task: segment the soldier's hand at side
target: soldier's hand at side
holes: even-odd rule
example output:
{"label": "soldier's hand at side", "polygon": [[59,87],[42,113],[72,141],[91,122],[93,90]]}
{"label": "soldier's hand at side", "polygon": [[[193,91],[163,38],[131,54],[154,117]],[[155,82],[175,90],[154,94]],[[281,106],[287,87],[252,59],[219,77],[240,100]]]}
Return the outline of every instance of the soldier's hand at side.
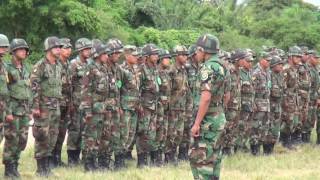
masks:
{"label": "soldier's hand at side", "polygon": [[14,120],[14,119],[13,115],[6,115],[6,118],[5,118],[7,122],[10,122]]}
{"label": "soldier's hand at side", "polygon": [[317,99],[316,104],[319,108],[320,105],[320,99]]}
{"label": "soldier's hand at side", "polygon": [[118,110],[118,112],[120,115],[121,116],[122,116],[124,112],[123,111],[120,107]]}
{"label": "soldier's hand at side", "polygon": [[32,112],[33,117],[40,117],[40,109],[33,109]]}
{"label": "soldier's hand at side", "polygon": [[87,115],[86,113],[85,119],[86,124],[87,123],[91,121],[92,117],[92,114],[88,113]]}
{"label": "soldier's hand at side", "polygon": [[191,129],[191,135],[194,137],[198,137],[200,134],[200,125],[196,124],[195,123]]}

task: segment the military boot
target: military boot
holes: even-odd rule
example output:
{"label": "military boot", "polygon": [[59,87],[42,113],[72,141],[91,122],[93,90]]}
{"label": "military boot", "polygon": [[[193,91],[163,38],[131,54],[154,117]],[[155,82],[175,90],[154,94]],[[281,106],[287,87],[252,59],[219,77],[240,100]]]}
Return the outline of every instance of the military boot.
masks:
{"label": "military boot", "polygon": [[98,156],[98,165],[100,170],[105,170],[110,169],[110,167],[111,155],[101,154]]}
{"label": "military boot", "polygon": [[92,172],[97,170],[98,169],[95,162],[96,160],[95,161],[96,157],[94,156],[87,156],[85,160],[84,161],[84,167],[85,171],[88,171],[86,172],[90,171]]}
{"label": "military boot", "polygon": [[282,137],[283,135],[283,139],[282,143],[284,147],[290,150],[294,150],[295,148],[293,145],[290,134],[283,134]]}
{"label": "military boot", "polygon": [[36,173],[40,176],[47,177],[49,176],[48,170],[46,166],[47,166],[47,159],[46,157],[44,158],[37,159],[37,169]]}
{"label": "military boot", "polygon": [[20,176],[16,176],[15,171],[14,173],[15,169],[14,171],[15,166],[14,168],[14,163],[8,162],[3,163],[5,164],[5,169],[4,176],[10,178],[16,178]]}
{"label": "military boot", "polygon": [[250,145],[251,153],[252,155],[257,156],[259,153],[260,145],[256,144],[252,144]]}
{"label": "military boot", "polygon": [[272,153],[271,144],[267,143],[269,144],[263,144],[263,151],[264,155],[270,155]]}
{"label": "military boot", "polygon": [[19,174],[18,167],[19,163],[17,161],[13,164],[14,166],[14,174],[17,176],[15,177],[20,177],[20,172]]}
{"label": "military boot", "polygon": [[75,166],[79,164],[80,162],[80,152],[82,151],[78,150],[67,150],[68,158],[68,165],[71,166]]}
{"label": "military boot", "polygon": [[291,141],[293,145],[297,145],[302,144],[301,130],[300,132],[300,130],[298,130],[294,131],[291,135]]}
{"label": "military boot", "polygon": [[120,153],[115,155],[115,159],[114,166],[115,170],[119,170],[123,168],[124,168],[122,162],[122,154]]}
{"label": "military boot", "polygon": [[128,160],[133,160],[132,152],[131,151],[127,151],[125,155],[125,158]]}
{"label": "military boot", "polygon": [[152,166],[157,166],[156,161],[157,155],[157,151],[151,151],[150,154],[150,162]]}
{"label": "military boot", "polygon": [[188,154],[187,156],[188,150],[188,148],[186,147],[179,147],[178,160],[184,161],[188,160]]}
{"label": "military boot", "polygon": [[229,147],[224,147],[223,150],[223,155],[229,156],[233,153],[231,153],[231,148]]}
{"label": "military boot", "polygon": [[162,166],[163,164],[163,155],[162,150],[158,150],[156,160],[156,164],[158,164],[158,166]]}
{"label": "military boot", "polygon": [[175,166],[179,165],[178,164],[176,157],[176,151],[171,151],[170,154],[170,163],[174,165]]}
{"label": "military boot", "polygon": [[139,154],[138,155],[138,159],[137,166],[138,168],[142,168],[146,166],[147,166],[147,153],[141,153]]}

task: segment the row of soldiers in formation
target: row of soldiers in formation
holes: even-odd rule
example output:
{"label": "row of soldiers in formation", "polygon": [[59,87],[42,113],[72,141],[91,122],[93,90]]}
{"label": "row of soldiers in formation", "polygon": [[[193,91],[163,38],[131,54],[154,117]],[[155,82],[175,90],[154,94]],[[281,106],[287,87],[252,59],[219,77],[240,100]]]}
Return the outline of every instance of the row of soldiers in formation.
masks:
{"label": "row of soldiers in formation", "polygon": [[[68,165],[73,166],[79,164],[81,156],[86,171],[111,169],[112,156],[114,156],[114,169],[121,169],[125,167],[125,160],[132,158],[131,153],[134,146],[136,146],[139,168],[148,165],[162,166],[163,162],[177,164],[177,159],[186,160],[190,157],[191,166],[196,179],[201,173],[201,167],[198,173],[194,171],[201,156],[201,136],[191,135],[190,131],[201,102],[201,91],[210,91],[214,94],[222,94],[224,100],[212,99],[208,112],[219,112],[222,104],[227,122],[222,128],[204,127],[201,131],[213,132],[218,131],[223,133],[207,133],[204,138],[215,139],[214,148],[226,154],[239,150],[246,150],[249,143],[252,154],[257,155],[262,145],[264,154],[271,154],[279,137],[285,147],[292,149],[293,142],[310,142],[310,134],[318,115],[318,92],[320,80],[317,68],[318,56],[315,51],[295,46],[290,48],[287,56],[282,50],[275,48],[266,49],[259,57],[259,62],[252,68],[252,63],[255,58],[255,52],[247,49],[238,49],[231,53],[219,51],[218,39],[205,36],[200,37],[200,44],[193,45],[188,48],[178,45],[170,52],[159,48],[153,44],[147,44],[140,48],[131,45],[123,46],[119,39],[111,39],[105,44],[99,40],[79,39],[74,43],[78,56],[69,62],[72,51],[71,39],[65,38],[49,37],[44,41],[45,56],[35,64],[30,73],[24,64],[29,52],[29,46],[24,39],[13,39],[10,45],[6,35],[0,35],[0,59],[9,50],[12,57],[11,62],[5,63],[1,60],[0,69],[0,92],[1,126],[4,130],[5,141],[3,155],[3,163],[5,167],[5,176],[19,177],[18,164],[21,152],[25,149],[28,135],[29,119],[34,118],[32,130],[35,141],[35,158],[37,162],[37,173],[42,176],[50,176],[52,167],[63,166],[61,156],[62,144],[68,131],[67,145]],[[201,51],[207,52],[208,47],[208,54],[219,55],[218,65],[204,66],[203,58],[197,57]],[[120,64],[120,57],[124,57],[124,62]],[[215,77],[223,76],[223,81]],[[218,173],[213,177],[219,177]]]}

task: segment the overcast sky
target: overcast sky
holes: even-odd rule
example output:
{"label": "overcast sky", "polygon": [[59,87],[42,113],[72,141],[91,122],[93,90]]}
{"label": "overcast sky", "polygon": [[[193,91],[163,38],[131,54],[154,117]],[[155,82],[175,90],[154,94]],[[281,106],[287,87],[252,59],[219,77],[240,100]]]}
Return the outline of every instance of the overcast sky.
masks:
{"label": "overcast sky", "polygon": [[320,0],[305,0],[303,1],[308,2],[318,6],[320,6]]}

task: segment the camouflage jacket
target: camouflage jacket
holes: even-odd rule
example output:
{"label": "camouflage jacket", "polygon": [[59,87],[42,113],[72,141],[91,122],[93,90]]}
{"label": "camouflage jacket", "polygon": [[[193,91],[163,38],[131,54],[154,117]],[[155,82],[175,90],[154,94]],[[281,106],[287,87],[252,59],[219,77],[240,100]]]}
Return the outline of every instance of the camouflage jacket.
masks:
{"label": "camouflage jacket", "polygon": [[283,74],[284,78],[284,87],[283,102],[285,106],[284,108],[296,109],[298,105],[298,72],[296,67],[290,66],[288,68],[284,70]]}
{"label": "camouflage jacket", "polygon": [[42,107],[50,109],[56,109],[58,105],[59,107],[59,102],[62,97],[62,84],[61,77],[62,67],[61,65],[58,61],[54,64],[50,64],[48,60],[44,58],[34,65],[30,78],[32,88],[33,98],[33,109],[38,109]]}
{"label": "camouflage jacket", "polygon": [[87,59],[87,63],[85,63],[81,61],[79,55],[77,58],[71,61],[70,66],[71,77],[72,91],[72,99],[74,104],[79,105],[80,105],[81,100],[80,96],[81,98],[82,79],[87,71],[88,65],[90,64],[88,60]]}
{"label": "camouflage jacket", "polygon": [[9,108],[11,112],[12,113],[16,115],[22,115],[29,114],[30,112],[30,108],[32,101],[32,97],[31,86],[29,76],[30,78],[30,74],[25,65],[22,65],[22,69],[18,69],[15,64],[12,62],[7,64],[8,80],[8,87],[10,94],[10,103]]}
{"label": "camouflage jacket", "polygon": [[137,109],[140,105],[140,94],[141,76],[141,72],[138,66],[136,65],[131,66],[127,64],[129,63],[124,62],[120,67],[122,72],[122,76],[121,83],[122,84],[120,93],[121,95],[121,108],[124,109],[133,110]]}
{"label": "camouflage jacket", "polygon": [[255,95],[254,88],[253,79],[250,71],[245,70],[244,68],[240,68],[240,77],[241,95],[241,111],[252,112],[254,111],[254,99]]}
{"label": "camouflage jacket", "polygon": [[186,67],[188,78],[189,89],[187,95],[187,106],[186,108],[187,112],[191,112],[192,113],[195,108],[197,108],[199,100],[200,97],[196,95],[200,93],[200,79],[198,75],[199,74],[200,66],[196,63],[192,62],[192,60],[190,60],[186,65]]}
{"label": "camouflage jacket", "polygon": [[309,99],[309,96],[311,84],[310,70],[307,64],[306,64],[303,63],[298,66],[298,71],[299,77],[298,81],[299,87],[298,86],[299,90],[298,91],[299,97],[307,99]]}
{"label": "camouflage jacket", "polygon": [[230,74],[230,98],[229,102],[227,106],[227,109],[238,110],[240,110],[241,104],[241,87],[240,80],[239,71],[237,71],[233,65],[231,66],[229,66]]}
{"label": "camouflage jacket", "polygon": [[271,79],[270,100],[271,113],[272,112],[281,112],[281,105],[283,97],[284,89],[284,83],[283,74],[281,73],[276,73],[272,71],[270,71]]}
{"label": "camouflage jacket", "polygon": [[70,103],[72,102],[72,89],[73,89],[71,81],[72,81],[71,77],[71,73],[70,64],[68,61],[64,63],[60,61],[60,62],[62,66],[62,95],[63,97],[61,101],[60,100],[61,105],[60,103],[61,106],[66,106]]}
{"label": "camouflage jacket", "polygon": [[5,110],[8,114],[9,112],[6,111],[10,110],[8,109],[6,104],[9,98],[9,93],[7,84],[9,79],[8,78],[8,74],[4,64],[1,59],[0,62],[0,112],[4,112]]}
{"label": "camouflage jacket", "polygon": [[159,92],[159,85],[161,85],[161,79],[160,79],[157,67],[151,67],[146,63],[141,70],[141,105],[145,108],[147,108],[151,110],[156,110],[157,102],[158,104]]}
{"label": "camouflage jacket", "polygon": [[314,67],[310,65],[309,67],[310,71],[310,79],[311,83],[310,92],[310,100],[317,100],[319,98],[320,90],[320,82],[319,71],[318,67]]}
{"label": "camouflage jacket", "polygon": [[170,100],[171,96],[171,89],[172,87],[170,74],[169,73],[169,69],[163,69],[159,68],[159,76],[161,80],[161,83],[159,87],[160,95],[160,99],[162,104],[168,104]]}
{"label": "camouflage jacket", "polygon": [[171,96],[172,98],[170,100],[170,108],[173,110],[186,110],[187,96],[188,90],[189,92],[188,77],[187,72],[185,66],[182,66],[180,67],[175,64],[171,67],[170,72],[170,76],[172,80],[171,82],[172,84]]}
{"label": "camouflage jacket", "polygon": [[204,63],[200,70],[201,84],[201,91],[209,91],[211,94],[211,100],[207,113],[209,113],[224,112],[223,105],[223,98],[226,91],[226,83],[225,79],[226,73],[226,69],[220,61],[217,56],[218,55],[213,55],[211,58]]}
{"label": "camouflage jacket", "polygon": [[254,91],[255,91],[255,100],[254,98],[255,106],[256,110],[260,112],[270,112],[270,103],[269,99],[270,97],[270,93],[271,83],[270,74],[269,70],[266,70],[262,69],[261,65],[258,63],[252,74]]}

